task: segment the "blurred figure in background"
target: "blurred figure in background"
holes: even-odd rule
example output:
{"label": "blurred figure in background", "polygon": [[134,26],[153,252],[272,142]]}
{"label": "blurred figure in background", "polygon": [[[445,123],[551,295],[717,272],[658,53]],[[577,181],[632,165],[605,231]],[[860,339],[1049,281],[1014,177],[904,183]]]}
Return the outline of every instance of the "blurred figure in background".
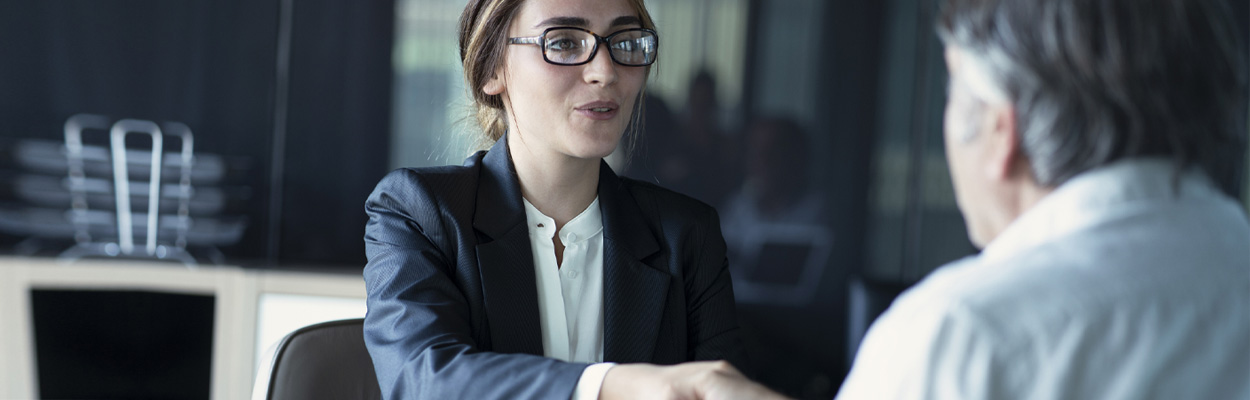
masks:
{"label": "blurred figure in background", "polygon": [[726,199],[722,208],[722,218],[727,237],[739,225],[749,226],[756,223],[796,223],[800,224],[819,223],[821,219],[821,203],[817,194],[809,190],[810,170],[809,141],[800,125],[793,120],[776,117],[764,117],[751,124],[746,134],[747,146],[745,153],[746,170],[742,185]]}
{"label": "blurred figure in background", "polygon": [[673,138],[680,133],[676,116],[665,101],[650,90],[644,90],[642,110],[643,114],[639,120],[641,125],[636,128],[631,126],[627,131],[635,133],[624,137],[622,147],[627,160],[625,176],[647,182],[658,183],[660,179],[657,170],[658,162],[671,156],[674,151],[670,148],[678,142]]}
{"label": "blurred figure in background", "polygon": [[821,197],[810,188],[810,142],[799,123],[786,118],[764,117],[752,122],[746,131],[747,146],[744,152],[745,177],[740,187],[729,196],[720,208],[734,278],[737,297],[740,302],[786,305],[807,304],[815,293],[818,279],[824,267],[831,235],[823,225],[823,206]]}
{"label": "blurred figure in background", "polygon": [[654,180],[664,187],[684,193],[710,204],[720,204],[731,190],[740,182],[742,175],[739,159],[740,149],[740,140],[728,137],[719,122],[720,111],[716,91],[716,81],[708,70],[702,69],[696,72],[690,83],[685,112],[676,116],[677,128],[671,135],[648,134],[645,143],[647,160],[655,174]]}
{"label": "blurred figure in background", "polygon": [[1205,0],[947,0],[938,22],[950,76],[944,128],[947,155],[958,202],[972,240],[983,252],[942,267],[894,302],[869,330],[839,399],[1001,399],[1250,398],[1250,229],[1245,210],[1218,185],[1235,172],[1246,146],[1240,119],[1246,107],[1246,44],[1237,42],[1225,3]]}

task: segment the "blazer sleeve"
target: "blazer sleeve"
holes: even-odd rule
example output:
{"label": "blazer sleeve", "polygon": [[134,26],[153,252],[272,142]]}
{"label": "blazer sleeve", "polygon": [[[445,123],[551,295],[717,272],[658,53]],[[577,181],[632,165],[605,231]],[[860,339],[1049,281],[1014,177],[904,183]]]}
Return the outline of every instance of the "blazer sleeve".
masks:
{"label": "blazer sleeve", "polygon": [[368,262],[364,270],[367,293],[367,313],[364,326],[364,338],[373,362],[383,397],[389,399],[455,399],[569,398],[586,364],[568,363],[535,355],[495,353],[481,350],[472,333],[470,309],[465,295],[449,275],[456,265],[430,238],[443,238],[441,210],[420,182],[416,172],[401,170],[392,173],[382,180],[366,202],[367,226],[364,240]]}
{"label": "blazer sleeve", "polygon": [[699,222],[695,231],[687,245],[687,249],[692,252],[694,263],[686,269],[685,290],[687,294],[687,321],[690,355],[691,360],[726,360],[745,373],[750,374],[750,368],[744,349],[736,315],[736,308],[726,254],[726,245],[721,232],[718,215],[714,209],[707,207],[708,212]]}

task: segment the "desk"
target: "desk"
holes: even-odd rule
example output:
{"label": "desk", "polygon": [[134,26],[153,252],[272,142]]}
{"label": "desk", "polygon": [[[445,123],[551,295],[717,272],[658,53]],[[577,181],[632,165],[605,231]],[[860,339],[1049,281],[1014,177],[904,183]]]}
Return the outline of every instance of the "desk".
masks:
{"label": "desk", "polygon": [[[0,258],[0,398],[38,398],[30,296],[30,289],[131,290],[210,295],[215,297],[215,306],[210,393],[210,399],[241,399],[250,398],[258,349],[263,350],[268,344],[258,342],[258,321],[261,299],[271,295],[312,296],[327,298],[340,305],[328,319],[363,317],[365,291],[363,279],[358,274],[285,270],[245,269],[231,266],[203,266],[193,269],[174,264],[137,261],[93,260],[64,264],[52,259],[34,258]],[[313,316],[305,316],[304,320],[318,319]],[[350,306],[356,300],[359,308]]]}

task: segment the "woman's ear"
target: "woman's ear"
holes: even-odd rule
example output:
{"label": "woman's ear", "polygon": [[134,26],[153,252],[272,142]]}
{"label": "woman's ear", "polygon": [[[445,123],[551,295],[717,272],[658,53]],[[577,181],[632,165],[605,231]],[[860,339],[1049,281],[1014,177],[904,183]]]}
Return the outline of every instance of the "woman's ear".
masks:
{"label": "woman's ear", "polygon": [[498,95],[504,92],[505,87],[503,79],[502,80],[500,76],[497,72],[493,77],[488,80],[481,88],[482,92],[488,95]]}

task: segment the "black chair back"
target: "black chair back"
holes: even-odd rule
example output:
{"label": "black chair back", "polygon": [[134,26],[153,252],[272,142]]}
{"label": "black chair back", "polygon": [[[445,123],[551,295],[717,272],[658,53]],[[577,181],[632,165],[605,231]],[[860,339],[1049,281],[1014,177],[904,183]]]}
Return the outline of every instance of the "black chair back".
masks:
{"label": "black chair back", "polygon": [[304,327],[289,334],[276,346],[265,399],[272,400],[356,399],[382,399],[371,358],[368,353],[363,340],[363,319],[350,319],[319,323]]}

